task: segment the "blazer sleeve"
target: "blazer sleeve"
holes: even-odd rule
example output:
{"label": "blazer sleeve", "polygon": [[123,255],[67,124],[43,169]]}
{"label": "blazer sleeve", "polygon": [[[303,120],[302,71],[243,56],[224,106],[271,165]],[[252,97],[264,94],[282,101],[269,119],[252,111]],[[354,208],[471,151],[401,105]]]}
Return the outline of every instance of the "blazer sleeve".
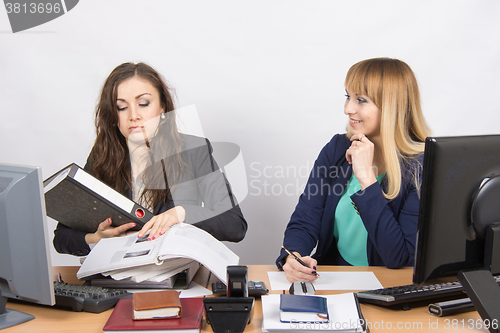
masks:
{"label": "blazer sleeve", "polygon": [[84,232],[72,229],[58,222],[56,229],[54,231],[54,236],[53,243],[54,247],[58,253],[75,255],[76,256],[85,256],[90,252],[90,248],[85,239],[86,232]]}
{"label": "blazer sleeve", "polygon": [[[191,181],[196,185],[192,187],[198,192],[193,195],[199,197],[203,203],[203,205],[196,203],[190,204],[183,203],[179,204],[186,210],[186,222],[206,231],[221,241],[240,242],[244,237],[247,230],[247,223],[243,215],[229,183],[226,177],[220,170],[212,155],[212,147],[209,140],[206,138],[204,144],[190,150],[186,157],[191,170],[195,179]],[[176,190],[174,190],[174,202],[176,201],[175,194]]]}
{"label": "blazer sleeve", "polygon": [[[340,158],[345,154],[338,147],[343,136],[337,134],[321,151],[316,160],[303,193],[299,198],[299,201],[290,219],[285,231],[283,244],[288,250],[297,252],[304,256],[310,255],[320,239],[321,226],[325,207],[326,200],[331,188],[332,179],[337,173],[335,172]],[[280,254],[276,261],[278,268],[282,269],[287,253],[282,249]]]}
{"label": "blazer sleeve", "polygon": [[416,187],[411,181],[403,181],[403,185],[401,190],[400,197],[397,201],[401,204],[391,209],[390,202],[384,197],[382,188],[380,184],[375,183],[350,197],[357,207],[368,234],[369,241],[371,241],[376,251],[380,256],[385,266],[389,268],[399,268],[408,265],[413,259],[415,251],[416,236],[418,221],[418,214],[420,198]]}

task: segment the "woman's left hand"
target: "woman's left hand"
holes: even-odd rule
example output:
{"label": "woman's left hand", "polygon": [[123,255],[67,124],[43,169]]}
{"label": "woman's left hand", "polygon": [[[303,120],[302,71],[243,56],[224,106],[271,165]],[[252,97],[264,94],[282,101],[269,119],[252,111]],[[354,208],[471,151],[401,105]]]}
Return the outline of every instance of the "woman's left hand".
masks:
{"label": "woman's left hand", "polygon": [[374,144],[363,134],[356,134],[351,137],[351,146],[346,152],[346,159],[353,167],[353,171],[361,186],[362,190],[367,187],[376,182],[376,176],[373,164],[374,150]]}
{"label": "woman's left hand", "polygon": [[177,206],[170,209],[165,212],[155,216],[148,221],[142,228],[138,233],[138,238],[142,237],[147,231],[151,229],[148,240],[153,240],[159,237],[165,233],[172,225],[180,223],[185,220],[185,209],[181,206]]}

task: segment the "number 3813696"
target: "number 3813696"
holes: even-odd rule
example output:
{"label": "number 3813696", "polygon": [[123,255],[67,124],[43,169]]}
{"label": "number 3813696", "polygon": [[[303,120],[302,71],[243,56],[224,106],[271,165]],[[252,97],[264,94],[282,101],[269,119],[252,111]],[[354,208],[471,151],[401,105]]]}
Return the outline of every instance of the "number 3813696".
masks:
{"label": "number 3813696", "polygon": [[62,9],[60,4],[62,3],[58,2],[52,3],[49,2],[45,3],[4,3],[8,14],[14,13],[17,14],[21,13],[25,14],[32,13],[30,14],[45,13],[60,13]]}

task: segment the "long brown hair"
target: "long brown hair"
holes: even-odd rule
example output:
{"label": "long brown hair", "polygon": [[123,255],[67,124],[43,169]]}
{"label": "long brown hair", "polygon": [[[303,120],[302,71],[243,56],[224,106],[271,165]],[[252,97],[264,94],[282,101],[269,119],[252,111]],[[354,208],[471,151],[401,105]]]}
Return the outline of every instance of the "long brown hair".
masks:
{"label": "long brown hair", "polygon": [[[382,144],[382,151],[386,168],[387,190],[384,194],[387,199],[393,199],[399,194],[402,177],[401,163],[413,160],[424,151],[424,142],[426,137],[431,135],[421,109],[419,89],[415,75],[409,66],[401,60],[388,58],[374,58],[361,61],[352,66],[348,71],[345,82],[346,89],[369,97],[381,111],[380,131]],[[418,170],[409,170],[418,190],[419,188]],[[347,129],[349,138],[351,134],[349,125]]]}
{"label": "long brown hair", "polygon": [[[89,170],[92,175],[106,183],[122,194],[132,187],[130,164],[130,156],[126,139],[121,133],[118,127],[117,94],[117,89],[120,84],[128,79],[136,76],[146,80],[156,88],[160,97],[160,105],[169,116],[160,121],[158,135],[154,138],[155,146],[159,147],[166,156],[170,156],[168,165],[161,170],[165,179],[167,174],[175,175],[169,179],[179,180],[180,172],[185,164],[182,160],[180,153],[182,149],[182,138],[179,134],[173,113],[174,107],[171,89],[159,73],[149,65],[142,63],[132,63],[128,62],[118,66],[110,73],[103,86],[95,114],[96,139],[89,157]],[[164,182],[165,188],[160,189],[146,187],[142,194],[142,198],[147,202],[148,208],[153,208],[160,202],[165,201],[169,194],[169,186]],[[156,178],[153,174],[149,177]]]}

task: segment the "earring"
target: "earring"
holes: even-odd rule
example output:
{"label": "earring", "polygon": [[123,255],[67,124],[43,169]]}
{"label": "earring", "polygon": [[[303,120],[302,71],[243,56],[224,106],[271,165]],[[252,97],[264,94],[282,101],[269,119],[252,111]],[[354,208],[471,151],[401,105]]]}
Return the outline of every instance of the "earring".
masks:
{"label": "earring", "polygon": [[166,117],[164,111],[163,113],[161,113],[160,117],[163,121]]}

